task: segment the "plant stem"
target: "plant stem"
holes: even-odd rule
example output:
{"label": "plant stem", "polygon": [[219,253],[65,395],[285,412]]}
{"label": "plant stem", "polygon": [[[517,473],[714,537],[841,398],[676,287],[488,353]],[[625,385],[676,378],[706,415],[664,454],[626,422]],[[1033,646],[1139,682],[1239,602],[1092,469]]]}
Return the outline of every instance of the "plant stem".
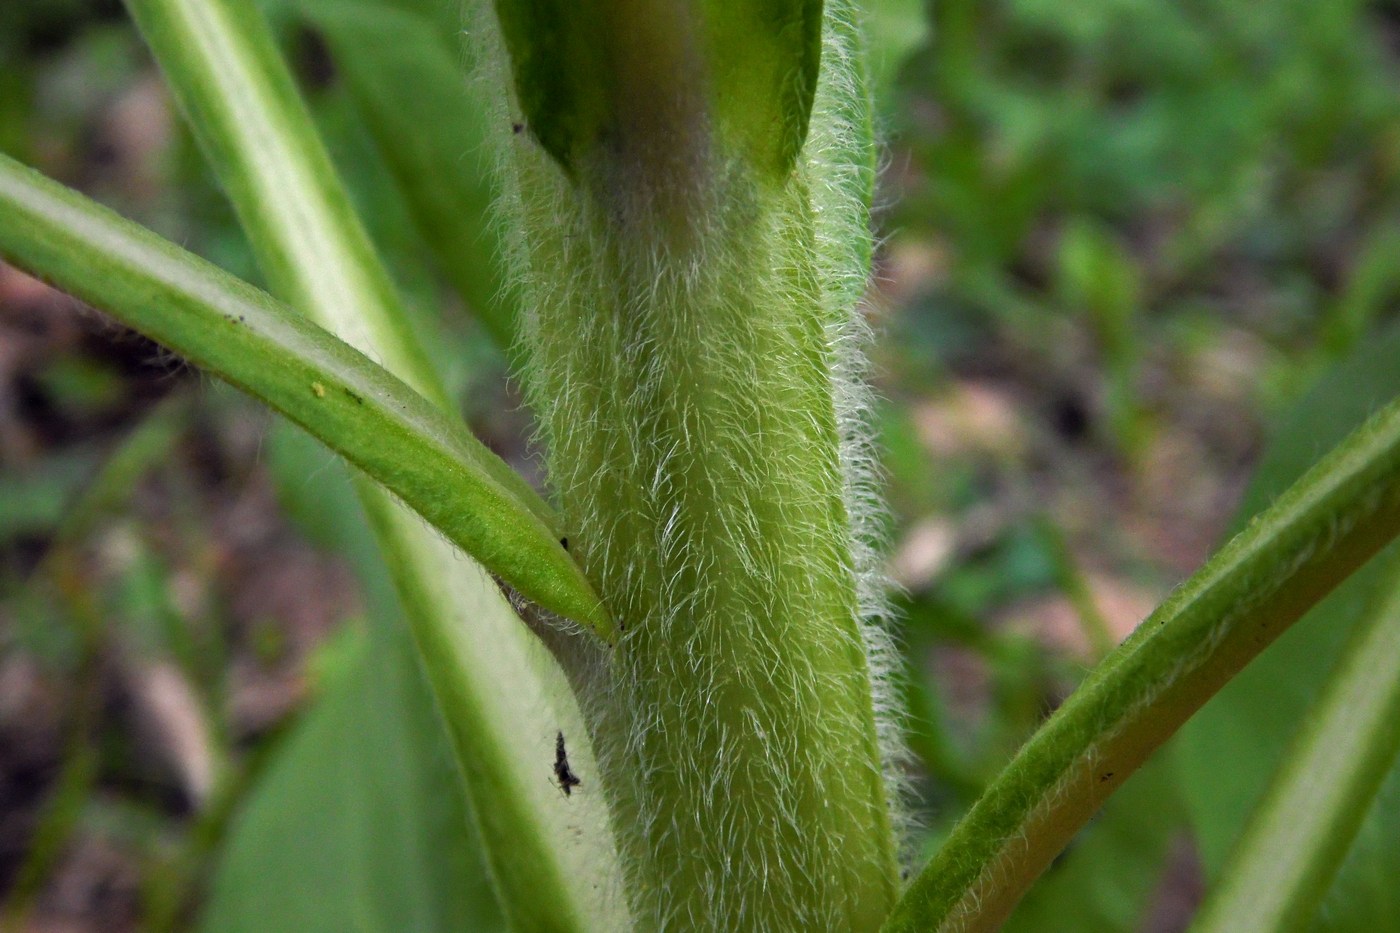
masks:
{"label": "plant stem", "polygon": [[[778,299],[754,267],[712,269],[718,291],[697,293],[666,281],[652,299],[642,278],[623,273],[612,280],[617,304],[592,303],[588,321],[541,320],[536,395],[560,400],[548,420],[552,469],[582,558],[624,631],[600,681],[587,684],[601,760],[632,863],[655,874],[633,878],[641,914],[654,922],[773,929],[874,929],[891,905],[895,868],[864,647],[856,618],[856,595],[822,325],[815,303]],[[784,265],[769,249],[797,231],[731,230],[731,249],[765,268]]]}
{"label": "plant stem", "polygon": [[[529,397],[541,415],[570,540],[623,631],[615,648],[563,643],[592,727],[622,847],[634,913],[643,929],[874,930],[896,897],[898,870],[858,594],[857,561],[835,386],[836,336],[850,311],[850,277],[831,266],[863,252],[865,214],[840,198],[867,178],[858,165],[834,182],[821,155],[750,134],[752,116],[701,79],[711,73],[738,81],[746,60],[706,41],[753,13],[758,4],[667,3],[634,18],[634,5],[599,3],[622,29],[640,21],[657,52],[640,67],[627,44],[590,46],[586,22],[575,33],[566,19],[591,15],[576,8],[548,27],[579,46],[541,64],[529,4],[501,3],[523,107],[535,134],[515,141],[522,267],[529,300]],[[828,21],[822,81],[852,86],[850,33]],[[777,98],[755,103],[783,113],[775,134],[808,128],[804,110]],[[811,4],[779,3],[772,17],[800,25]],[[819,237],[821,206],[851,222],[822,232],[842,245],[834,247]],[[800,75],[811,50],[802,45],[777,64]],[[540,91],[567,78],[578,103]],[[638,118],[632,90],[653,86],[647,108]],[[748,95],[758,94],[775,61],[769,56]],[[805,34],[794,25],[782,38],[793,43]],[[747,41],[769,48],[758,30]]]}

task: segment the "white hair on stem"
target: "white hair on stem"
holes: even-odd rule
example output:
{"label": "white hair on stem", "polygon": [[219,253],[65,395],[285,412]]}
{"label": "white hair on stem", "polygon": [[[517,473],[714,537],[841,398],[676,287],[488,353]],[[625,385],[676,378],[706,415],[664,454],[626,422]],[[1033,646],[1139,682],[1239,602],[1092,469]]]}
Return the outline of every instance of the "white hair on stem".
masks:
{"label": "white hair on stem", "polygon": [[[549,452],[550,478],[563,509],[572,548],[626,628],[617,651],[606,651],[567,623],[538,626],[577,684],[600,766],[611,784],[614,822],[635,889],[628,892],[643,927],[749,927],[781,915],[793,889],[818,892],[787,918],[810,928],[844,928],[856,906],[843,888],[850,849],[870,834],[861,814],[812,822],[813,801],[859,799],[873,778],[897,833],[905,826],[904,749],[893,681],[898,659],[888,633],[879,484],[863,349],[871,337],[858,308],[869,264],[867,109],[853,63],[857,53],[850,0],[828,0],[820,78],[807,142],[787,188],[775,201],[751,193],[741,165],[714,165],[713,210],[700,212],[686,249],[629,234],[634,211],[599,204],[570,183],[503,108],[498,118],[509,261],[526,313],[524,382]],[[872,706],[881,775],[850,767],[850,736],[822,716],[831,699],[855,692]],[[794,654],[782,645],[794,623],[841,604],[827,640]],[[500,47],[476,56],[492,88],[511,85]],[[801,842],[767,847],[747,830],[752,806],[761,806],[775,838]],[[772,319],[753,309],[808,309]],[[802,334],[823,348],[814,361]],[[678,787],[692,806],[675,806]],[[751,862],[730,866],[734,852]]]}

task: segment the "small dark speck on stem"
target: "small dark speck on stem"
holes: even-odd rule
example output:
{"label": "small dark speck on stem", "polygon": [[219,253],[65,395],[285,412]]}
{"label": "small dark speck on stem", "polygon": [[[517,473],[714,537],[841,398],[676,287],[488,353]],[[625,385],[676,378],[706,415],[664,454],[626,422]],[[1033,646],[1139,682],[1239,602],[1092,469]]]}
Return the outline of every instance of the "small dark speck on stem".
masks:
{"label": "small dark speck on stem", "polygon": [[556,751],[554,767],[554,773],[560,788],[566,796],[570,796],[573,788],[582,785],[580,779],[572,772],[568,760],[565,745],[565,741],[562,731],[558,731],[556,741]]}

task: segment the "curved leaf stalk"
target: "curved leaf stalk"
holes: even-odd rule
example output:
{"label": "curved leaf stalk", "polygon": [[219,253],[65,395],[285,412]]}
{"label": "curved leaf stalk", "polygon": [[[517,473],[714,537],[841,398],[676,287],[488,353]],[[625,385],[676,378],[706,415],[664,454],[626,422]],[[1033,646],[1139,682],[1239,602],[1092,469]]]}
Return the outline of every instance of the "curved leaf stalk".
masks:
{"label": "curved leaf stalk", "polygon": [[821,46],[821,5],[806,2],[528,3],[499,0],[521,108],[497,122],[531,129],[513,137],[512,225],[521,233],[516,260],[526,301],[530,399],[541,417],[569,539],[620,626],[618,644],[605,649],[558,628],[551,633],[583,699],[611,800],[635,916],[643,929],[873,930],[894,902],[899,871],[876,709],[882,705],[862,620],[861,541],[851,515],[863,488],[845,475],[859,458],[837,388],[854,300],[865,277],[869,135],[845,3],[830,4]]}
{"label": "curved leaf stalk", "polygon": [[1030,884],[1119,785],[1198,708],[1238,671],[1340,582],[1400,532],[1400,404],[1385,407],[1320,462],[1197,572],[1094,672],[1031,739],[967,815],[905,893],[887,927],[889,931],[995,930]]}
{"label": "curved leaf stalk", "polygon": [[[625,922],[603,800],[597,793],[563,798],[549,782],[555,735],[564,730],[576,738],[573,750],[582,768],[589,762],[577,708],[558,665],[507,608],[491,579],[385,494],[361,484],[361,495],[398,588],[419,654],[452,742],[504,911],[515,929],[610,930]],[[354,212],[262,19],[252,4],[233,0],[130,0],[130,7],[227,191],[273,285],[308,316],[381,361],[442,408],[450,408],[439,381],[410,335],[398,296]],[[597,610],[584,614],[595,625],[607,616]],[[525,485],[509,470],[500,483]],[[610,620],[595,630],[607,637]]]}
{"label": "curved leaf stalk", "polygon": [[[605,638],[612,626],[589,582],[558,542],[558,518],[538,496],[455,420],[355,350],[260,291],[0,153],[0,257],[109,313],[120,321],[262,401],[311,433],[404,501],[449,538],[527,596],[574,619],[589,620]],[[512,482],[497,482],[498,475],[515,477]]]}
{"label": "curved leaf stalk", "polygon": [[1331,677],[1243,834],[1191,930],[1197,933],[1257,929],[1282,931],[1311,929],[1318,910],[1400,750],[1400,560],[1390,555],[1388,582],[1356,627]]}

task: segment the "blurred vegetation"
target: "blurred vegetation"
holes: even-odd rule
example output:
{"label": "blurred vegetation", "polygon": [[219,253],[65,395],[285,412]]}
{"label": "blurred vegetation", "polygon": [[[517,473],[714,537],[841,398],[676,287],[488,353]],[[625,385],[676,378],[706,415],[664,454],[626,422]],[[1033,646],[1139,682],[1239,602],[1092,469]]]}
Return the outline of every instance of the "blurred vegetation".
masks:
{"label": "blurred vegetation", "polygon": [[[869,301],[891,508],[889,528],[926,849],[934,844],[1041,718],[1226,533],[1269,435],[1289,424],[1242,514],[1279,489],[1305,462],[1368,406],[1399,392],[1380,339],[1400,300],[1400,4],[1357,0],[1058,0],[876,0],[869,29],[887,145],[879,217],[884,240]],[[378,885],[362,905],[320,904],[322,929],[410,916],[416,929],[449,929],[490,902],[455,800],[435,720],[422,718],[421,684],[395,640],[396,610],[338,466],[329,455],[232,393],[12,270],[0,273],[0,929],[185,929],[215,904],[214,928],[261,925],[285,902],[255,899],[259,853],[278,852],[263,876],[318,866],[324,886]],[[530,476],[539,476],[498,338],[509,326],[471,317],[473,278],[455,259],[475,247],[453,228],[438,175],[414,171],[415,154],[366,128],[394,116],[392,100],[375,102],[376,75],[440,74],[455,61],[456,5],[435,0],[360,0],[331,9],[312,0],[265,0],[338,162],[476,431]],[[0,6],[0,148],[256,282],[251,254],[116,0],[6,0]],[[1215,740],[1201,732],[1128,785],[1013,919],[1013,929],[1182,930],[1229,837],[1188,831],[1215,807],[1190,762]],[[379,6],[440,44],[356,55]],[[444,119],[432,145],[463,150],[441,175],[474,173],[469,126]],[[1287,738],[1285,716],[1265,710],[1248,729]],[[1305,666],[1313,649],[1301,636],[1275,652]],[[393,852],[399,875],[355,874]],[[1359,352],[1297,412],[1306,390]],[[1343,910],[1331,929],[1363,928]],[[1279,704],[1254,690],[1254,707]]]}

